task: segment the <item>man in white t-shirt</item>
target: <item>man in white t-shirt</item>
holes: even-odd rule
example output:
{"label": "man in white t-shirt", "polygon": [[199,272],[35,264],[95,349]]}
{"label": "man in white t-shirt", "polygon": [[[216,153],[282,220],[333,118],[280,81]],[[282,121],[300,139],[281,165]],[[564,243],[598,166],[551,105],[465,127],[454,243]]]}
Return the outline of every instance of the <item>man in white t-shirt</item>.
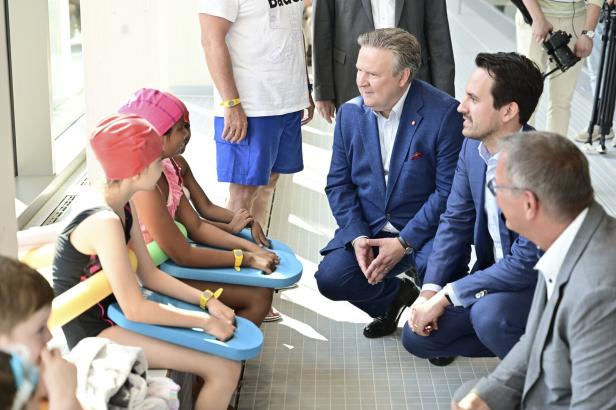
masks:
{"label": "man in white t-shirt", "polygon": [[258,222],[266,227],[272,192],[280,173],[294,173],[303,169],[301,138],[301,126],[311,120],[314,108],[308,83],[302,30],[303,0],[200,0],[199,7],[202,41],[208,67],[215,85],[215,132],[218,181],[230,182],[228,208],[234,211],[243,208],[250,211]]}

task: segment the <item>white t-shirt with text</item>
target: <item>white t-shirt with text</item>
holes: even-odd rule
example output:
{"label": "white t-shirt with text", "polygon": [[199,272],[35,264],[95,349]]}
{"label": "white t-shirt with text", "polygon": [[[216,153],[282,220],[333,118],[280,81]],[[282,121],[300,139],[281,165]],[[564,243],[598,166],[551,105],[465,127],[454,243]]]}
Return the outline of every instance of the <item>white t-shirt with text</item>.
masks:
{"label": "white t-shirt with text", "polygon": [[[232,22],[226,37],[226,43],[229,50],[235,82],[243,108],[247,116],[254,117],[286,114],[304,109],[309,105],[305,55],[302,31],[303,0],[199,0],[199,13],[220,17]],[[220,106],[221,98],[217,90],[214,94],[215,116],[224,116],[224,108]]]}

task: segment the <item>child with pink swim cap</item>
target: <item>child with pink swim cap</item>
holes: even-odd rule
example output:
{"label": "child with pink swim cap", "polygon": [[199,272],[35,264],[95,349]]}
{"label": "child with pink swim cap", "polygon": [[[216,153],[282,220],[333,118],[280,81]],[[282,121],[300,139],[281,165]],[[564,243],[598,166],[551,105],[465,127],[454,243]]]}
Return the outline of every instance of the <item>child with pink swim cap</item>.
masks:
{"label": "child with pink swim cap", "polygon": [[[179,99],[171,94],[152,89],[140,89],[118,111],[137,115],[147,120],[163,138],[163,173],[153,190],[138,192],[133,198],[142,222],[142,229],[146,243],[155,240],[169,258],[179,265],[199,268],[218,267],[234,267],[236,260],[235,252],[242,251],[241,266],[249,266],[271,274],[280,260],[278,256],[251,242],[229,233],[229,229],[220,229],[221,225],[216,225],[202,218],[189,202],[184,185],[186,162],[181,156],[190,137],[187,108]],[[224,303],[234,309],[238,315],[250,320],[258,326],[263,322],[271,306],[273,289],[224,284],[225,291],[221,298]],[[266,241],[261,229],[246,212],[234,213],[216,206],[215,212],[206,216],[231,221],[239,216],[245,223],[252,222],[256,240],[262,243]],[[173,221],[180,221],[187,229],[190,237],[197,242],[215,247],[222,250],[190,246]],[[197,185],[191,191],[197,193],[192,199],[200,198],[194,202],[199,211],[206,208],[203,203],[207,198],[190,173],[191,185]],[[200,289],[215,288],[222,285],[202,281],[184,280],[189,284]]]}

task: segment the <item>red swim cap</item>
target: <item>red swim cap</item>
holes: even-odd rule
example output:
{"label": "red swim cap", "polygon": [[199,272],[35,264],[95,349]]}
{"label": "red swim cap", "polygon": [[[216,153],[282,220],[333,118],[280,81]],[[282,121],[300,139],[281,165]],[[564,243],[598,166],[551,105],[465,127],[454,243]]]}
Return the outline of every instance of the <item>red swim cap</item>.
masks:
{"label": "red swim cap", "polygon": [[121,107],[118,112],[128,114],[135,114],[147,120],[161,136],[168,132],[182,117],[186,123],[189,123],[189,118],[188,111],[184,103],[172,94],[153,89],[143,88],[134,93],[126,104]]}
{"label": "red swim cap", "polygon": [[139,174],[155,160],[162,156],[163,146],[162,139],[147,121],[135,115],[116,114],[107,118],[98,124],[91,137],[90,143],[97,158],[101,164],[108,179],[115,180],[125,179]]}

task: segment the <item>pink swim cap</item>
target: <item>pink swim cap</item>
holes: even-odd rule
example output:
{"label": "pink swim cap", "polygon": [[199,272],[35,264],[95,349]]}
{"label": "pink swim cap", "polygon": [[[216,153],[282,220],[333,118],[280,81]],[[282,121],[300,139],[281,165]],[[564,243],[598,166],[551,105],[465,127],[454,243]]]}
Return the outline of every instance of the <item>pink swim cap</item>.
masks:
{"label": "pink swim cap", "polygon": [[155,160],[162,156],[163,146],[162,139],[150,124],[142,118],[135,115],[115,114],[101,121],[93,132],[90,143],[97,158],[101,164],[108,179],[115,180],[125,179],[139,174]]}
{"label": "pink swim cap", "polygon": [[172,94],[153,89],[143,88],[134,93],[126,104],[119,108],[120,113],[137,115],[147,120],[161,136],[168,132],[174,125],[178,121],[183,118],[186,123],[189,123],[189,116],[188,111],[184,103]]}

